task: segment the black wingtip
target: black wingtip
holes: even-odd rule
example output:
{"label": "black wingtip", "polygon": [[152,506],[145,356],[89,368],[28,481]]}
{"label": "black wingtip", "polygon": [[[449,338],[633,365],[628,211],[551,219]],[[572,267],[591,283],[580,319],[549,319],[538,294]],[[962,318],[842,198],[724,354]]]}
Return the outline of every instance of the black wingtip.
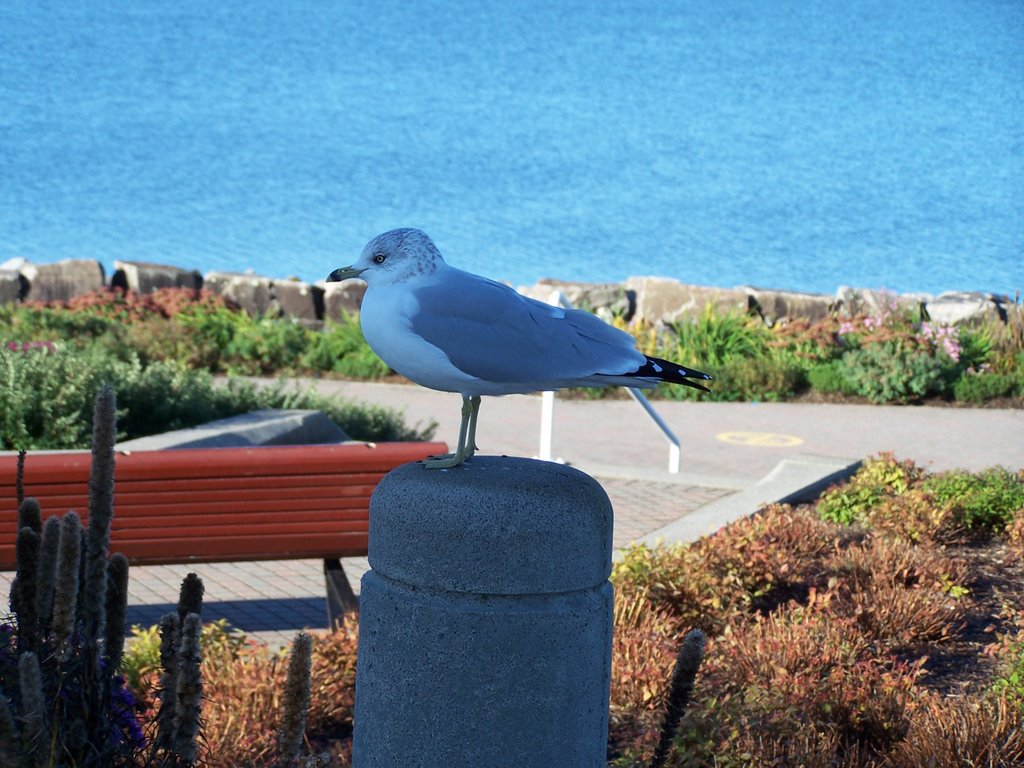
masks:
{"label": "black wingtip", "polygon": [[632,375],[637,377],[658,379],[662,381],[684,385],[710,393],[710,389],[692,380],[697,379],[707,381],[714,379],[711,375],[701,371],[691,369],[674,362],[646,355],[646,363]]}

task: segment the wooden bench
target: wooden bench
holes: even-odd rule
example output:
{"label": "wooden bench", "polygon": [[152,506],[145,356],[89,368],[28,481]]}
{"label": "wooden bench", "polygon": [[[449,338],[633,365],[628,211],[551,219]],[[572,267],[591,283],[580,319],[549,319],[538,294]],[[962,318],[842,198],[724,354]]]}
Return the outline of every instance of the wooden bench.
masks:
{"label": "wooden bench", "polygon": [[[323,558],[329,619],[333,627],[345,611],[357,608],[357,600],[342,570],[339,557],[367,555],[370,496],[380,479],[394,467],[447,451],[444,443],[391,443],[164,450],[116,454],[114,511],[110,552],[121,552],[135,565]],[[38,499],[45,517],[74,510],[87,520],[90,452],[30,453],[26,459],[23,484],[24,496]],[[17,518],[16,455],[0,455],[0,570],[14,570]]]}

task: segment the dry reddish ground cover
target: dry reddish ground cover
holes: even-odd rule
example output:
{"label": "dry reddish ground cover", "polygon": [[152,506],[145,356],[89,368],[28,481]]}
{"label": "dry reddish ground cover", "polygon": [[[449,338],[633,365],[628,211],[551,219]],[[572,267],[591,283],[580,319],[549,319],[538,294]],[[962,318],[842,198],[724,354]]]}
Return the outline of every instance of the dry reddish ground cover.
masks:
{"label": "dry reddish ground cover", "polygon": [[1018,633],[1024,624],[1024,474],[995,470],[975,476],[958,473],[930,477],[910,463],[882,457],[869,461],[849,485],[831,492],[817,505],[793,509],[774,505],[689,547],[632,551],[617,568],[618,603],[612,694],[611,757],[615,766],[641,766],[656,742],[668,675],[681,631],[700,625],[711,637],[694,700],[681,723],[669,766],[1013,766],[1023,764],[1024,646]]}

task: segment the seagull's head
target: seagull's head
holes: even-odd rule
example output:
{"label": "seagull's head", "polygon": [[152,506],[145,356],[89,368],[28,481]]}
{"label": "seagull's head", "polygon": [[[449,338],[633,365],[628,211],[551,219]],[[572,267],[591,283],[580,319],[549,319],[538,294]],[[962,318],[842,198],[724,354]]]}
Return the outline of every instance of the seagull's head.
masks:
{"label": "seagull's head", "polygon": [[364,248],[358,260],[350,266],[337,269],[330,273],[326,282],[334,282],[357,277],[366,281],[368,286],[404,282],[419,276],[433,273],[444,264],[442,256],[430,238],[421,229],[403,228],[389,231],[374,237]]}

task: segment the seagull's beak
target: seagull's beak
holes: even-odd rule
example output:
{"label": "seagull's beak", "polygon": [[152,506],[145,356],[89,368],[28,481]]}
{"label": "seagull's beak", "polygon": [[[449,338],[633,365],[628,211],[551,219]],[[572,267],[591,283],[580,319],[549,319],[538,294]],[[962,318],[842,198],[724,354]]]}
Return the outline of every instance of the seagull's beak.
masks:
{"label": "seagull's beak", "polygon": [[338,282],[344,280],[359,277],[365,270],[365,268],[357,268],[354,266],[349,266],[336,269],[329,274],[326,281],[329,282]]}

